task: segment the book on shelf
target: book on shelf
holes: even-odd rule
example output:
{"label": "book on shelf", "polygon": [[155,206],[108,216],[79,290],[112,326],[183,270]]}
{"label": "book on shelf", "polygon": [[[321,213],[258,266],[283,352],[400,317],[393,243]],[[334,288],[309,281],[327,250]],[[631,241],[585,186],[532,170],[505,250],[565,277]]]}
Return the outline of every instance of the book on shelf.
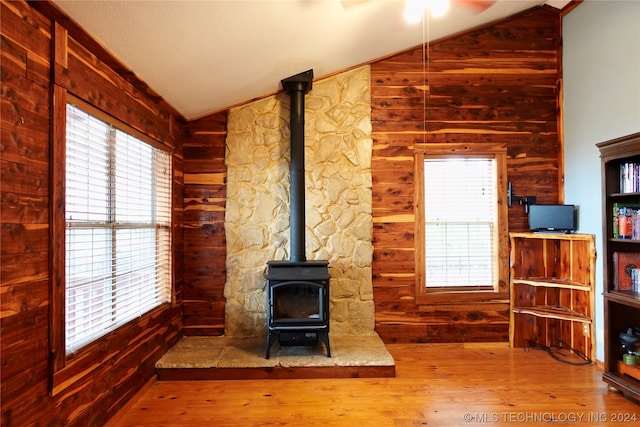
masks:
{"label": "book on shelf", "polygon": [[613,203],[612,216],[613,233],[612,238],[628,239],[640,239],[640,203]]}
{"label": "book on shelf", "polygon": [[627,193],[640,192],[640,163],[632,162],[626,162],[620,164],[620,193]]}
{"label": "book on shelf", "polygon": [[614,277],[614,291],[629,291],[634,290],[633,281],[633,270],[640,268],[640,252],[614,252],[613,255]]}

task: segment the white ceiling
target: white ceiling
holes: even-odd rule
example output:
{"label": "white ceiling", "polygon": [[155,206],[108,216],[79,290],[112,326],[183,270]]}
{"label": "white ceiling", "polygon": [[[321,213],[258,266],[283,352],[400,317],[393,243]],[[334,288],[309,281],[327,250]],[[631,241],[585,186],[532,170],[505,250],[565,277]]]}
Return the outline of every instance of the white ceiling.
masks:
{"label": "white ceiling", "polygon": [[425,23],[409,25],[403,21],[404,0],[100,0],[90,1],[52,0],[59,7],[156,92],[188,119],[194,119],[260,97],[272,94],[281,89],[280,80],[311,68],[316,78],[324,76],[419,45],[425,40],[434,40],[508,16],[543,3],[562,9],[569,0],[498,0],[484,11],[471,7],[462,0],[454,0],[446,17],[428,18]]}

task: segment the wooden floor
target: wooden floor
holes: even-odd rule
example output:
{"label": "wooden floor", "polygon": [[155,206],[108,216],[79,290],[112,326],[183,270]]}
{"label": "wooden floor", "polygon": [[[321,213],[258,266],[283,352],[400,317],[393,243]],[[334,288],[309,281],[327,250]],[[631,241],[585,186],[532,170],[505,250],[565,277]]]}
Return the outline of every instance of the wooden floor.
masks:
{"label": "wooden floor", "polygon": [[[640,404],[608,389],[601,379],[601,370],[593,364],[580,366],[561,363],[542,350],[511,349],[506,344],[393,344],[387,346],[396,361],[396,378],[386,378],[182,381],[157,381],[109,423],[110,427],[143,426],[351,426],[357,427],[446,426],[538,425],[571,426],[640,426]],[[579,362],[570,355],[564,359]]]}

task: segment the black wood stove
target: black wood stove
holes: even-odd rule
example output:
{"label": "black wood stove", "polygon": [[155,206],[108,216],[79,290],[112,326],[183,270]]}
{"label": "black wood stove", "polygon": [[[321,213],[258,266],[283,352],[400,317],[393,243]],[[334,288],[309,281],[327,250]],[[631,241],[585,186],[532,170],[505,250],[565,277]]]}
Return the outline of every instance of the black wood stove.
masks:
{"label": "black wood stove", "polygon": [[267,345],[265,358],[269,359],[271,347],[276,340],[282,345],[314,345],[321,341],[326,345],[327,357],[331,357],[329,341],[329,280],[328,261],[307,261],[305,254],[305,196],[304,173],[304,96],[311,88],[314,71],[310,70],[285,79],[281,83],[291,99],[290,112],[290,152],[290,261],[268,261],[266,277],[267,283]]}
{"label": "black wood stove", "polygon": [[329,340],[329,284],[328,261],[318,261],[292,262],[286,261],[269,261],[267,275],[267,340],[266,359],[270,357],[270,349],[276,338],[281,345],[315,345],[320,341],[325,344],[328,358],[331,356]]}

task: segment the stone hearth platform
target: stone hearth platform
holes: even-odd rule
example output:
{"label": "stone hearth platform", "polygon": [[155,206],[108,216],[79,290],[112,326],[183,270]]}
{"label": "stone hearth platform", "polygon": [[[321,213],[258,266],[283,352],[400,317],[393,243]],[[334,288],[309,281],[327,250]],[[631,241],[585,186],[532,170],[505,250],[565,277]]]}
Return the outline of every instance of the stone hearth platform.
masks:
{"label": "stone hearth platform", "polygon": [[374,334],[365,336],[330,336],[330,341],[332,357],[327,357],[325,347],[321,342],[314,346],[280,346],[277,342],[272,345],[270,359],[265,359],[266,337],[256,338],[238,338],[191,336],[184,337],[156,363],[156,370],[159,380],[275,379],[298,378],[352,378],[391,377],[395,376],[395,361],[378,335]]}

